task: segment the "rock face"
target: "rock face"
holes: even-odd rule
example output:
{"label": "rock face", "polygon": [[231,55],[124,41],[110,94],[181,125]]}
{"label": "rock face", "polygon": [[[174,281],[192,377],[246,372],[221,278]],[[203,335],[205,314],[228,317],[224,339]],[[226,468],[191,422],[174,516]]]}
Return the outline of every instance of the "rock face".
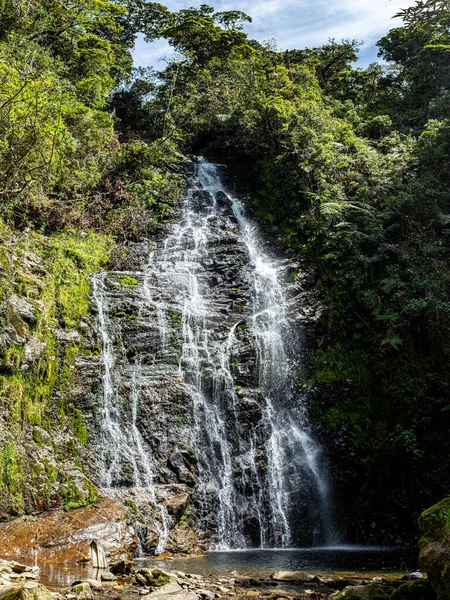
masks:
{"label": "rock face", "polygon": [[446,498],[439,503],[424,511],[419,518],[419,527],[422,538],[419,541],[420,553],[419,559],[422,570],[426,572],[429,580],[436,593],[438,600],[447,600],[450,596],[450,498]]}
{"label": "rock face", "polygon": [[[98,329],[97,350],[79,360],[72,398],[85,417],[95,464],[92,468],[97,486],[134,507],[141,551],[150,552],[176,548],[184,531],[183,550],[200,551],[211,536],[216,547],[302,545],[325,539],[327,522],[326,485],[319,468],[320,450],[307,428],[302,396],[295,384],[303,322],[315,318],[316,305],[301,288],[308,274],[289,282],[292,264],[271,259],[250,224],[244,219],[242,206],[220,190],[220,179],[213,165],[199,165],[199,173],[193,180],[178,223],[172,226],[165,239],[147,251],[147,264],[129,265],[129,271],[96,274],[93,280],[93,304]],[[194,530],[201,535],[195,543],[191,536]]]}
{"label": "rock face", "polygon": [[[315,321],[319,305],[307,288],[312,276],[290,260],[278,260],[244,216],[243,206],[222,188],[219,170],[202,162],[192,179],[177,223],[171,224],[160,240],[134,245],[128,256],[120,259],[121,272],[97,272],[91,279],[91,306],[87,306],[88,276],[102,262],[86,262],[93,246],[89,236],[69,240],[67,249],[38,236],[14,239],[5,252],[0,239],[0,359],[9,410],[0,406],[0,444],[8,482],[0,491],[0,520],[31,514],[0,526],[6,556],[22,556],[13,546],[39,550],[41,559],[58,561],[101,560],[97,552],[89,553],[89,543],[97,538],[109,558],[129,553],[150,554],[166,552],[201,553],[212,543],[217,547],[304,545],[327,538],[326,484],[320,471],[321,453],[307,425],[303,397],[296,383],[304,324]],[[42,266],[48,254],[52,271]],[[60,265],[61,273],[54,274],[53,265]],[[26,245],[37,247],[34,255]]]}
{"label": "rock face", "polygon": [[132,551],[135,545],[134,531],[127,523],[127,509],[118,501],[108,498],[103,498],[94,506],[90,506],[67,512],[63,511],[53,511],[38,517],[22,517],[11,522],[0,524],[0,546],[4,557],[20,560],[33,560],[37,553],[41,561],[64,563],[90,562],[90,546],[93,538],[101,538],[106,555],[112,558],[121,556],[125,550]]}

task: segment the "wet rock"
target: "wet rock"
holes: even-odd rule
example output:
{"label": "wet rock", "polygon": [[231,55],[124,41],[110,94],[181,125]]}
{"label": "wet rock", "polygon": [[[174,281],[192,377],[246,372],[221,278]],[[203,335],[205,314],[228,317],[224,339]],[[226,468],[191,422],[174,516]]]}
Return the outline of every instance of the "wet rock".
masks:
{"label": "wet rock", "polygon": [[100,574],[101,581],[109,582],[116,581],[117,579],[116,575],[109,571],[105,571]]}
{"label": "wet rock", "polygon": [[92,591],[90,586],[88,582],[83,582],[72,586],[71,593],[74,594],[77,600],[92,600],[93,596]]}
{"label": "wet rock", "polygon": [[387,600],[389,596],[383,588],[376,584],[371,583],[367,585],[349,586],[346,587],[341,591],[331,595],[330,598],[338,600],[347,598],[353,600]]}
{"label": "wet rock", "polygon": [[413,580],[402,585],[393,592],[389,600],[436,600],[436,595],[430,583],[424,580]]}
{"label": "wet rock", "polygon": [[71,586],[76,586],[80,584],[85,583],[89,584],[90,587],[94,589],[99,589],[103,588],[101,582],[95,579],[87,579],[83,580],[74,581]]}
{"label": "wet rock", "polygon": [[155,587],[159,587],[167,585],[172,583],[176,583],[177,577],[173,574],[158,568],[150,569],[146,568],[142,568],[136,573],[135,577],[137,581],[145,581],[145,585]]}
{"label": "wet rock", "polygon": [[110,569],[111,573],[115,575],[129,575],[134,567],[134,563],[132,561],[128,560],[121,560],[113,565]]}
{"label": "wet rock", "polygon": [[45,513],[34,519],[22,517],[6,523],[0,523],[0,545],[3,556],[33,561],[37,551],[41,560],[48,562],[65,562],[74,564],[80,561],[85,561],[90,551],[90,545],[93,538],[100,540],[107,556],[119,556],[133,548],[135,543],[133,533],[126,521],[127,510],[119,501],[104,497],[93,505],[69,511],[58,510]]}
{"label": "wet rock", "polygon": [[166,508],[168,512],[178,520],[183,514],[189,501],[190,495],[189,490],[185,484],[169,484],[167,485],[159,485],[155,486],[155,492],[158,502]]}
{"label": "wet rock", "polygon": [[14,586],[10,583],[5,581],[6,582],[0,582],[0,598],[3,598],[9,591],[13,589]]}
{"label": "wet rock", "polygon": [[14,562],[12,565],[12,571],[17,574],[21,574],[25,572],[26,570],[26,565],[20,563]]}
{"label": "wet rock", "polygon": [[7,595],[7,600],[54,600],[54,599],[50,591],[42,585],[35,582],[27,582],[22,588],[9,591]]}
{"label": "wet rock", "polygon": [[310,582],[315,580],[316,576],[309,573],[304,572],[300,571],[276,571],[271,575],[271,579],[275,581],[284,582],[295,582],[299,583],[306,582]]}

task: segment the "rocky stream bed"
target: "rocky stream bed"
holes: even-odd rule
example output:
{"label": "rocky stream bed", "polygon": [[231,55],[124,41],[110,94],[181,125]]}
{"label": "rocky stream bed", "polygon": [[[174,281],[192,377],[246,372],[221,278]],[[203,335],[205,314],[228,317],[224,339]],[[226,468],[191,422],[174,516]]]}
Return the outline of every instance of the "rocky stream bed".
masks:
{"label": "rocky stream bed", "polygon": [[75,578],[65,586],[56,585],[44,576],[41,583],[40,568],[15,561],[0,560],[0,597],[9,600],[91,600],[97,599],[122,600],[140,599],[145,600],[200,600],[261,598],[267,600],[287,599],[292,600],[346,599],[377,600],[401,600],[410,598],[418,600],[432,600],[435,596],[430,585],[420,572],[403,575],[385,575],[365,578],[354,574],[326,574],[322,575],[300,571],[275,571],[268,577],[251,577],[242,575],[235,571],[230,572],[228,577],[207,576],[170,569],[170,560],[167,569],[141,567],[132,561],[122,560],[108,568],[95,570],[83,578]]}

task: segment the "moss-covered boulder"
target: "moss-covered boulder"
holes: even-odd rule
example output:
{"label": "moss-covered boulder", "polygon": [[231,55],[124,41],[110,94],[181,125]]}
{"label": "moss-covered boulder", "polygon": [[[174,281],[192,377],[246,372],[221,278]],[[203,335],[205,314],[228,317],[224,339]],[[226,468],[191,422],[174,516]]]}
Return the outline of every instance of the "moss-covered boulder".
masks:
{"label": "moss-covered boulder", "polygon": [[429,581],[425,580],[421,580],[417,581],[407,581],[394,591],[390,597],[390,600],[436,600],[436,595]]}
{"label": "moss-covered boulder", "polygon": [[354,586],[349,586],[345,588],[336,596],[336,600],[387,600],[389,597],[385,590],[380,586],[376,584],[368,584],[370,585]]}
{"label": "moss-covered boulder", "polygon": [[429,580],[436,593],[438,600],[448,600],[450,597],[450,498],[447,498],[423,512],[419,518],[419,526],[421,537],[419,543],[420,551],[420,555],[419,559],[422,570],[426,572]]}
{"label": "moss-covered boulder", "polygon": [[23,587],[14,589],[8,592],[3,598],[3,600],[54,600],[54,598],[50,591],[42,585],[34,582],[27,582]]}

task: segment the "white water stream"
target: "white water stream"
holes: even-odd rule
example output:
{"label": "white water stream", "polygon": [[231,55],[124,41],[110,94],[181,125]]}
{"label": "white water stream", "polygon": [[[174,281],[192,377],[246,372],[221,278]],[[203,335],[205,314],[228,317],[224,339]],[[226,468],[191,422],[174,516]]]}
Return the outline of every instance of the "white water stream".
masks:
{"label": "white water stream", "polygon": [[[247,218],[240,200],[225,190],[218,166],[200,160],[185,200],[179,222],[173,226],[164,243],[152,253],[139,287],[142,306],[150,307],[156,320],[161,355],[173,360],[175,334],[178,354],[178,376],[190,389],[194,428],[193,435],[198,464],[200,518],[206,530],[213,531],[213,549],[224,550],[249,547],[272,548],[331,541],[329,530],[328,490],[321,463],[321,453],[309,430],[303,398],[295,385],[300,366],[299,336],[290,319],[290,300],[283,278],[283,263],[268,254],[256,229]],[[130,413],[128,421],[121,416],[115,378],[117,358],[114,348],[106,290],[107,274],[97,274],[93,281],[93,294],[97,306],[104,369],[102,412],[104,488],[112,493],[121,484],[117,477],[122,463],[127,462],[132,466],[134,486],[158,511],[160,524],[158,552],[164,548],[169,532],[169,519],[165,509],[156,502],[152,461],[137,424],[141,383],[141,364],[137,360],[131,373]],[[231,289],[233,268],[245,290]],[[230,298],[233,294],[247,299],[238,310]],[[238,384],[236,372],[245,371],[245,385]]]}
{"label": "white water stream", "polygon": [[[148,450],[145,445],[137,425],[137,417],[139,406],[140,378],[140,362],[136,363],[131,375],[130,397],[127,404],[130,413],[126,420],[121,412],[117,381],[115,381],[115,369],[117,360],[111,333],[112,325],[108,316],[108,306],[106,290],[107,273],[100,273],[93,276],[92,287],[98,314],[98,322],[102,343],[101,355],[103,364],[103,395],[101,420],[102,436],[101,450],[102,454],[100,461],[104,468],[102,479],[102,489],[106,494],[114,496],[116,491],[122,487],[120,479],[121,468],[126,465],[132,465],[133,481],[133,492],[135,497],[155,508],[159,518],[155,523],[159,536],[155,554],[163,552],[169,533],[169,516],[165,508],[157,502],[153,479],[153,471]],[[139,557],[144,555],[138,530],[137,540]]]}

